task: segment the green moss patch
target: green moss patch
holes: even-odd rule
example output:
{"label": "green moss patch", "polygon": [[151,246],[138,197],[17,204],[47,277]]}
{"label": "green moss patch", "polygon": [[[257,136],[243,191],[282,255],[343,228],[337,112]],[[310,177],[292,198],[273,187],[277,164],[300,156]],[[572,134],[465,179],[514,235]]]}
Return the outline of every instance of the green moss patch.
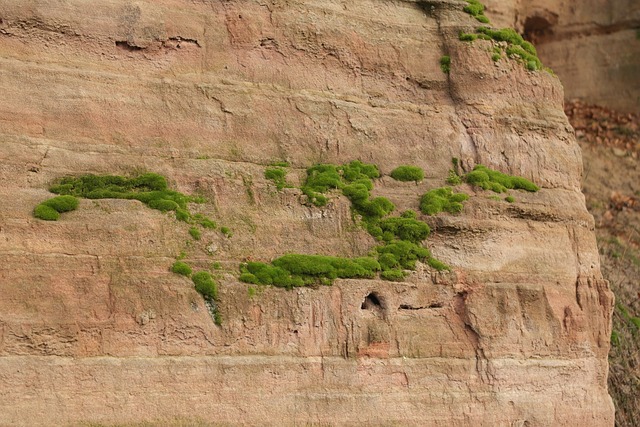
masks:
{"label": "green moss patch", "polygon": [[177,261],[172,265],[171,270],[172,272],[178,274],[188,277],[190,277],[192,273],[192,269],[191,268],[187,263],[179,261]]}
{"label": "green moss patch", "polygon": [[469,14],[476,18],[479,22],[484,23],[489,23],[489,19],[484,15],[485,6],[477,0],[467,0],[468,5],[463,8],[464,11]]}
{"label": "green moss patch", "polygon": [[39,204],[34,210],[34,216],[37,218],[50,221],[54,221],[60,218],[60,213],[63,213],[75,210],[79,206],[79,201],[76,197],[69,195],[63,195],[61,196],[53,197]]}
{"label": "green moss patch", "polygon": [[266,169],[264,174],[265,178],[271,180],[275,184],[277,189],[281,190],[285,188],[291,187],[291,185],[287,184],[286,179],[287,170],[283,167],[279,166],[275,166],[273,167],[269,167]]}
{"label": "green moss patch", "polygon": [[[395,205],[384,197],[371,197],[374,179],[380,176],[377,166],[360,162],[356,160],[341,166],[326,164],[315,165],[307,170],[307,177],[302,187],[310,202],[318,206],[323,206],[329,201],[324,193],[333,190],[340,190],[351,202],[352,210],[361,220],[366,230],[381,243],[372,253],[372,257],[344,258],[319,255],[288,254],[274,260],[270,264],[261,262],[251,262],[241,265],[240,280],[247,283],[278,286],[290,289],[294,287],[319,284],[331,284],[336,278],[374,278],[378,273],[383,280],[402,280],[405,276],[403,269],[414,269],[417,261],[428,261],[431,257],[429,251],[421,245],[431,231],[426,223],[417,219],[417,214],[409,209],[397,218],[388,216],[395,210]],[[414,166],[402,166],[392,171],[392,177],[404,181],[418,181],[424,178],[423,170]]]}
{"label": "green moss patch", "polygon": [[400,181],[407,182],[411,181],[418,182],[424,179],[424,173],[423,169],[415,166],[399,166],[392,171],[390,175],[393,179]]}
{"label": "green moss patch", "polygon": [[423,195],[420,201],[420,209],[424,214],[431,215],[435,215],[441,212],[456,213],[460,212],[463,207],[463,202],[467,200],[469,196],[463,193],[456,193],[449,187],[443,187],[431,190]]}
{"label": "green moss patch", "polygon": [[195,286],[196,291],[198,291],[205,299],[210,300],[218,300],[218,293],[217,284],[214,280],[209,272],[205,271],[200,271],[192,275],[192,280]]}
{"label": "green moss patch", "polygon": [[535,192],[539,190],[539,187],[532,182],[522,177],[516,176],[511,176],[488,168],[482,165],[477,165],[472,172],[468,173],[465,177],[466,182],[473,185],[478,186],[486,190],[490,190],[499,193],[505,192],[509,189],[519,189],[531,192]]}
{"label": "green moss patch", "polygon": [[[459,35],[459,40],[472,42],[478,38],[500,42],[504,42],[507,44],[506,48],[495,47],[501,51],[495,51],[492,55],[492,60],[496,62],[502,58],[502,50],[504,50],[507,56],[521,61],[526,68],[531,71],[546,69],[538,57],[535,47],[529,42],[524,40],[523,37],[511,28],[495,29],[485,26],[478,27],[475,34],[461,32]],[[477,0],[467,0],[468,5],[463,8],[463,10],[473,16],[482,23],[489,24],[489,20],[484,14],[484,5]]]}

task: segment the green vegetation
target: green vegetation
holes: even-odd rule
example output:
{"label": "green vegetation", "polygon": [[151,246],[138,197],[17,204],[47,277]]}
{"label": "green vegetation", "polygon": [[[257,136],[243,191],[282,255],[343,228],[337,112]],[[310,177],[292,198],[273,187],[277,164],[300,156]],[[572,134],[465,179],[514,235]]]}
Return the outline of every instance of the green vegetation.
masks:
{"label": "green vegetation", "polygon": [[[336,278],[372,278],[379,273],[381,278],[387,280],[402,280],[405,276],[403,269],[415,269],[416,261],[425,261],[438,270],[449,269],[446,265],[432,258],[430,253],[422,244],[431,231],[426,223],[417,219],[417,215],[414,211],[408,210],[398,217],[387,217],[395,209],[395,205],[383,197],[372,198],[373,180],[380,176],[377,166],[356,161],[340,166],[325,164],[316,165],[307,169],[307,178],[301,190],[315,206],[323,206],[329,201],[324,193],[337,188],[351,201],[353,213],[357,215],[368,232],[382,244],[375,248],[370,257],[354,258],[345,258],[317,255],[288,254],[274,260],[269,264],[261,262],[249,262],[241,265],[240,281],[252,284],[271,285],[290,289],[294,287],[321,284],[330,285]],[[418,181],[424,178],[423,170],[413,166],[401,166],[392,172],[393,178],[404,181]]]}
{"label": "green vegetation", "polygon": [[37,205],[33,213],[36,218],[49,221],[54,221],[59,219],[61,213],[63,213],[75,210],[78,206],[79,202],[76,197],[68,195],[63,195],[61,196],[53,197]]}
{"label": "green vegetation", "polygon": [[275,167],[270,167],[266,169],[264,175],[266,179],[273,181],[276,186],[277,190],[282,190],[284,188],[291,187],[286,181],[286,177],[287,171],[283,167],[279,166],[273,166]]}
{"label": "green vegetation", "polygon": [[457,172],[457,163],[455,163],[455,169],[450,169],[448,173],[448,176],[446,182],[450,185],[456,186],[462,183],[462,179]]}
{"label": "green vegetation", "polygon": [[532,182],[522,177],[507,175],[497,171],[488,168],[482,165],[477,165],[474,170],[465,176],[465,180],[470,184],[478,186],[486,190],[491,190],[497,193],[502,193],[507,191],[507,189],[520,189],[535,193],[540,188]]}
{"label": "green vegetation", "polygon": [[218,295],[217,284],[213,279],[210,273],[206,271],[200,271],[192,275],[192,280],[195,286],[195,288],[205,299],[210,301],[218,299]]}
{"label": "green vegetation", "polygon": [[221,270],[222,268],[222,266],[220,262],[214,262],[212,265],[212,269],[215,270]]}
{"label": "green vegetation", "polygon": [[451,60],[450,56],[446,55],[445,55],[440,58],[440,65],[441,69],[444,73],[449,74],[450,70]]}
{"label": "green vegetation", "polygon": [[424,173],[423,169],[415,166],[408,166],[400,166],[396,168],[391,172],[390,176],[394,179],[400,181],[406,182],[413,181],[418,182],[424,179]]}
{"label": "green vegetation", "polygon": [[506,56],[518,58],[522,61],[529,70],[534,71],[543,69],[543,66],[537,55],[537,52],[534,46],[530,42],[526,41],[512,28],[506,28],[498,30],[495,30],[488,27],[481,27],[477,29],[478,34],[483,34],[489,37],[489,39],[501,42],[506,42],[508,45],[506,49]]}
{"label": "green vegetation", "polygon": [[153,173],[145,173],[133,178],[111,175],[86,175],[78,177],[65,177],[51,187],[50,191],[57,194],[92,199],[103,199],[107,198],[118,199],[138,200],[150,208],[165,212],[173,211],[177,219],[181,221],[199,224],[206,228],[215,228],[215,223],[202,215],[191,216],[187,206],[188,203],[203,203],[205,199],[186,195],[177,191],[169,190],[166,180],[163,176]]}
{"label": "green vegetation", "polygon": [[220,229],[220,231],[224,236],[228,238],[232,237],[232,233],[230,229],[228,227],[224,226],[223,225]]}
{"label": "green vegetation", "polygon": [[60,215],[56,210],[48,206],[43,204],[38,204],[35,208],[33,213],[36,218],[48,221],[55,221],[59,219]]}
{"label": "green vegetation", "polygon": [[476,18],[479,22],[484,23],[489,23],[489,19],[484,15],[485,6],[477,0],[467,0],[468,5],[464,7],[464,11],[469,14]]}
{"label": "green vegetation", "polygon": [[420,209],[424,214],[431,215],[435,215],[441,212],[457,213],[461,211],[463,207],[462,203],[470,197],[463,193],[454,193],[450,187],[442,187],[432,190],[431,190],[423,195],[420,201]]}
{"label": "green vegetation", "polygon": [[190,266],[184,262],[178,261],[177,261],[172,265],[171,270],[172,272],[178,274],[188,277],[190,277],[192,273],[192,270]]}
{"label": "green vegetation", "polygon": [[[145,173],[131,178],[113,175],[85,175],[78,177],[65,177],[50,187],[50,191],[59,195],[40,204],[34,210],[34,215],[39,218],[50,220],[58,219],[60,212],[66,212],[75,209],[78,204],[78,197],[93,199],[103,199],[108,198],[115,199],[138,200],[150,208],[163,212],[173,212],[177,220],[193,225],[189,229],[189,233],[193,239],[197,240],[201,239],[201,231],[198,226],[204,229],[215,229],[217,226],[215,222],[201,214],[192,215],[188,208],[188,203],[204,203],[204,198],[196,196],[189,196],[179,192],[168,189],[167,181],[163,176],[153,173]],[[192,276],[196,288],[210,303],[212,316],[218,325],[221,320],[220,316],[212,301],[217,298],[217,285],[207,272],[199,272]],[[187,255],[183,251],[172,266],[170,271],[185,276],[191,276],[192,272],[191,267],[181,260]],[[230,235],[230,231],[226,229],[226,234]]]}
{"label": "green vegetation", "polygon": [[329,285],[337,278],[372,278],[380,268],[380,264],[373,258],[365,257],[352,259],[328,256],[314,255],[288,254],[274,260],[271,265],[259,262],[250,262],[242,265],[240,280],[247,283],[270,285],[290,289],[294,287],[319,284]]}
{"label": "green vegetation", "polygon": [[200,240],[201,238],[201,232],[198,228],[194,227],[192,227],[189,229],[189,233],[194,240]]}
{"label": "green vegetation", "polygon": [[[324,206],[329,201],[323,194],[332,189],[343,189],[348,186],[352,185],[356,185],[358,189],[354,194],[362,195],[360,188],[365,187],[367,192],[373,188],[372,180],[380,176],[377,166],[363,163],[357,160],[342,166],[337,166],[329,164],[321,164],[313,166],[307,170],[307,178],[301,189],[308,198],[310,202],[317,206]],[[349,191],[353,191],[355,187],[351,187]]]}
{"label": "green vegetation", "polygon": [[509,202],[507,203],[511,203],[515,202],[515,198],[512,196],[507,196],[506,198],[505,196],[505,201]]}
{"label": "green vegetation", "polygon": [[461,31],[459,34],[459,40],[464,41],[470,42],[475,41],[478,37],[478,35],[476,34],[469,33],[465,33]]}
{"label": "green vegetation", "polygon": [[[476,34],[472,34],[461,32],[459,34],[459,40],[471,42],[479,38],[485,40],[493,40],[499,42],[506,42],[507,44],[505,51],[508,57],[520,60],[529,71],[548,70],[542,64],[538,57],[536,49],[530,42],[526,41],[513,28],[493,29],[486,26],[482,26],[476,29]],[[469,4],[462,9],[473,16],[479,21],[488,25],[489,21],[484,14],[484,6],[477,0],[466,0]],[[500,60],[502,56],[502,47],[495,45],[492,60],[496,62]]]}

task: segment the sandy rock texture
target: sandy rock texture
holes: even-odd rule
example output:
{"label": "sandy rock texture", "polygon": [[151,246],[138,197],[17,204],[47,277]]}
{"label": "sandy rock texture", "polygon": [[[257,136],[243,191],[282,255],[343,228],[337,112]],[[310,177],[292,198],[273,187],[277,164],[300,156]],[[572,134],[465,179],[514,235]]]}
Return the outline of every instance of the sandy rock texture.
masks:
{"label": "sandy rock texture", "polygon": [[487,14],[496,25],[514,27],[535,43],[541,60],[555,71],[562,81],[568,99],[581,99],[589,103],[601,105],[627,112],[640,112],[640,3],[634,0],[592,0],[582,1],[574,0],[564,1],[542,0],[527,1],[521,0],[486,0]]}
{"label": "sandy rock texture", "polygon": [[[0,425],[20,426],[136,423],[146,421],[168,426],[177,419],[204,425],[612,426],[614,410],[606,388],[612,295],[601,275],[593,223],[580,192],[581,154],[562,108],[564,92],[558,79],[545,72],[530,73],[516,61],[491,61],[492,41],[459,42],[459,30],[470,31],[476,24],[458,1],[304,0],[179,1],[175,0],[41,1],[4,0],[0,5],[0,190],[0,374]],[[422,265],[403,282],[339,279],[332,287],[258,290],[254,295],[237,278],[240,261],[270,259],[288,252],[363,256],[376,244],[353,220],[348,201],[336,194],[325,208],[304,205],[299,189],[277,190],[263,172],[272,161],[290,161],[289,182],[299,185],[308,166],[318,162],[341,163],[355,159],[378,164],[384,175],[403,163],[423,167],[427,176],[421,183],[402,183],[385,176],[375,182],[374,194],[389,197],[400,210],[417,209],[420,195],[444,184],[454,156],[468,172],[477,163],[534,180],[542,189],[537,193],[515,192],[512,205],[465,184],[458,188],[471,196],[462,214],[423,217],[433,229],[426,246],[453,271],[440,274]],[[32,208],[50,196],[46,188],[57,178],[88,173],[129,175],[151,170],[167,176],[173,189],[204,196],[209,202],[191,207],[233,230],[231,238],[207,229],[199,242],[189,238],[187,225],[132,200],[82,200],[79,208],[53,223],[34,219]],[[216,326],[190,280],[168,271],[181,250],[191,265],[202,270],[219,261],[221,326]],[[442,73],[439,62],[442,55],[451,56],[451,73]]]}

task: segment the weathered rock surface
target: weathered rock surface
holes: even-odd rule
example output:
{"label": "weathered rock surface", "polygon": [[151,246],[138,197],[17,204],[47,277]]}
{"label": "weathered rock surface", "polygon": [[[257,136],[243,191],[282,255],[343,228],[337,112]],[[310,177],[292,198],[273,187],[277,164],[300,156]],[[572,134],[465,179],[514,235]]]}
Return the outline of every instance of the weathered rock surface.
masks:
{"label": "weathered rock surface", "polygon": [[[563,93],[559,80],[544,72],[530,73],[515,61],[492,62],[489,42],[461,43],[457,33],[475,25],[460,2],[364,1],[102,1],[7,1],[0,4],[0,172],[4,202],[0,207],[0,425],[61,425],[85,422],[116,423],[184,419],[210,424],[285,425],[517,425],[600,426],[613,424],[613,409],[606,387],[612,296],[600,273],[592,218],[586,211],[580,185],[582,166],[579,149],[562,109]],[[435,256],[453,267],[451,273],[435,273],[422,265],[401,284],[375,280],[339,280],[331,287],[290,291],[268,288],[251,297],[237,278],[237,264],[246,259],[265,260],[289,252],[361,256],[376,243],[354,223],[346,199],[336,196],[325,209],[302,205],[298,189],[277,190],[264,177],[264,167],[277,159],[291,162],[291,182],[302,180],[307,165],[357,159],[378,164],[384,174],[403,163],[423,166],[428,177],[418,185],[381,178],[374,191],[390,198],[400,209],[417,208],[420,194],[444,184],[452,157],[460,158],[467,171],[477,163],[531,179],[543,188],[536,194],[516,194],[515,204],[493,200],[484,192],[461,186],[471,197],[461,215],[426,218],[434,230],[427,244]],[[179,191],[204,195],[209,203],[193,207],[233,229],[232,239],[210,230],[187,248],[187,260],[203,269],[220,261],[222,327],[215,326],[203,302],[188,280],[168,271],[185,244],[188,226],[132,200],[86,200],[56,223],[33,219],[32,207],[48,197],[47,186],[58,177],[87,173],[129,174],[143,169],[163,173]],[[438,59],[446,53],[453,59],[450,76],[441,72]],[[381,302],[380,308],[362,303],[372,291]]]}
{"label": "weathered rock surface", "polygon": [[565,1],[543,0],[528,1],[520,0],[486,0],[487,14],[495,24],[513,27],[535,42],[541,60],[555,71],[562,81],[568,99],[581,99],[593,104],[603,105],[623,111],[640,112],[640,2],[633,0],[609,0]]}

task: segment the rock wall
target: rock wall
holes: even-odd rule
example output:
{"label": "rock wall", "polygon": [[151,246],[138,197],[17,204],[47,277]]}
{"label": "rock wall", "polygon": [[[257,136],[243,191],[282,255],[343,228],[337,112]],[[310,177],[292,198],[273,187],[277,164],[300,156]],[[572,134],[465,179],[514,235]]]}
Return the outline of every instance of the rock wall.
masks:
{"label": "rock wall", "polygon": [[[456,1],[291,0],[240,1],[113,0],[108,2],[11,0],[0,3],[0,194],[0,287],[0,425],[25,426],[103,423],[298,425],[566,425],[600,426],[613,424],[613,408],[606,386],[612,296],[600,273],[593,224],[579,189],[582,169],[579,149],[562,109],[563,91],[558,79],[545,72],[530,73],[515,61],[492,62],[489,41],[459,42],[458,31],[471,29],[475,22]],[[471,196],[462,214],[425,217],[433,231],[427,243],[434,256],[452,266],[451,273],[438,273],[422,265],[403,282],[339,280],[331,287],[284,289],[266,288],[251,296],[237,277],[241,260],[265,260],[289,252],[363,256],[376,244],[354,221],[346,198],[335,195],[325,208],[306,206],[298,189],[277,190],[264,176],[265,166],[278,159],[291,162],[290,182],[299,184],[311,163],[359,160],[378,164],[385,175],[402,163],[421,166],[428,176],[419,184],[397,182],[386,176],[376,181],[375,193],[389,198],[401,209],[417,209],[420,194],[443,185],[454,156],[468,172],[477,163],[531,179],[543,188],[539,193],[516,193],[513,205],[465,184],[459,188]],[[232,228],[232,238],[207,230],[200,241],[190,241],[185,224],[130,200],[82,200],[79,209],[52,223],[32,218],[33,207],[49,196],[48,185],[58,177],[88,173],[131,174],[144,170],[163,173],[177,190],[206,197],[208,202],[193,208]],[[222,326],[216,326],[190,281],[168,270],[184,248],[188,262],[201,269],[220,261]],[[446,54],[451,56],[451,74],[442,73],[438,60]],[[372,293],[380,305],[366,303]]]}
{"label": "rock wall", "polygon": [[488,14],[496,24],[514,27],[535,43],[542,61],[556,72],[562,81],[568,99],[581,99],[589,103],[602,105],[623,111],[640,112],[640,3],[634,0],[618,1],[589,0],[585,1],[552,1],[544,0],[530,1],[514,0],[506,2],[501,0],[487,0]]}

